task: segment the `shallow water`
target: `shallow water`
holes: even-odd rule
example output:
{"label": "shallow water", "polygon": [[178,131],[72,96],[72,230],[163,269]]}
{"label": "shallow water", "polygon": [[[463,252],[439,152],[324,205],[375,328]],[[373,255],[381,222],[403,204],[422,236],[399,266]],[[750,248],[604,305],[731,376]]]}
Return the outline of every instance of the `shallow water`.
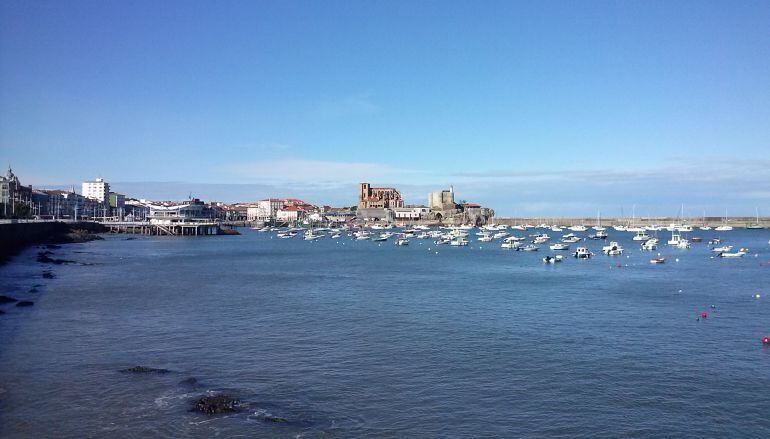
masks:
{"label": "shallow water", "polygon": [[[45,266],[34,261],[36,250],[31,248],[0,269],[0,293],[36,301],[29,309],[0,304],[6,315],[0,315],[0,437],[164,436],[219,437],[489,437],[770,437],[770,347],[762,347],[759,337],[770,334],[770,230],[721,232],[724,242],[750,248],[751,254],[736,260],[712,259],[705,242],[685,251],[660,247],[667,264],[650,265],[651,252],[641,252],[629,233],[608,232],[627,249],[621,258],[600,254],[601,241],[585,242],[598,256],[580,261],[565,256],[563,264],[543,265],[541,258],[552,251],[515,252],[499,249],[499,241],[456,248],[415,240],[407,247],[348,240],[282,240],[246,229],[241,236],[178,238],[108,236],[106,240],[54,249],[55,257],[95,264]],[[225,391],[248,403],[248,409],[235,415],[210,417],[189,412],[191,400],[209,391]],[[172,370],[166,375],[131,375],[118,370],[138,364]],[[265,423],[264,415],[285,417],[289,423]],[[199,387],[179,383],[188,377],[197,377]],[[57,277],[51,280],[40,277],[47,266]],[[719,232],[696,232],[706,240]]]}

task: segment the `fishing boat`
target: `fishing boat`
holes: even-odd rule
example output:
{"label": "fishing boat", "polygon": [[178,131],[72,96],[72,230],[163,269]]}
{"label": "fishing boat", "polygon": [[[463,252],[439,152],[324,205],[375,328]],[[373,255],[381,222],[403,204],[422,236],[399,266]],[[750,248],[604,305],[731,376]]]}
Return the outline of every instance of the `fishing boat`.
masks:
{"label": "fishing boat", "polygon": [[409,239],[408,239],[404,237],[402,238],[398,238],[394,243],[395,245],[400,246],[405,246],[409,244]]}
{"label": "fishing boat", "polygon": [[466,237],[461,236],[455,238],[450,241],[450,245],[453,246],[466,246],[470,243]]}
{"label": "fishing boat", "polygon": [[657,249],[658,239],[656,238],[652,238],[642,243],[641,248],[643,249],[641,250],[646,250],[650,251],[655,250]]}
{"label": "fishing boat", "polygon": [[715,247],[710,250],[715,253],[724,253],[729,252],[732,250],[733,246],[729,245],[723,245],[725,246]]}
{"label": "fishing boat", "polygon": [[727,252],[719,253],[718,257],[725,258],[739,258],[744,256],[748,251],[747,249],[742,248],[737,252]]}
{"label": "fishing boat", "polygon": [[613,256],[621,255],[623,252],[623,248],[618,243],[618,242],[613,241],[608,245],[603,247],[602,250],[606,255]]}
{"label": "fishing boat", "polygon": [[480,233],[476,236],[478,242],[490,242],[493,240],[493,236],[488,233]]}
{"label": "fishing boat", "polygon": [[641,231],[637,231],[636,235],[632,238],[632,240],[637,241],[646,241],[650,239],[651,237],[647,232],[646,230],[639,230]]}
{"label": "fishing boat", "polygon": [[372,241],[376,242],[380,242],[387,241],[389,237],[390,236],[383,234],[381,234],[375,237],[372,237]]}
{"label": "fishing boat", "polygon": [[670,240],[668,240],[667,244],[679,248],[689,248],[690,244],[687,240],[681,237],[680,233],[676,230],[672,231],[672,236]]}
{"label": "fishing boat", "polygon": [[561,255],[550,256],[550,255],[543,258],[542,257],[543,262],[551,264],[562,262],[563,258]]}
{"label": "fishing boat", "polygon": [[568,229],[572,231],[582,232],[587,230],[586,226],[582,225],[574,225],[568,228]]}
{"label": "fishing boat", "polygon": [[573,255],[575,258],[582,259],[586,259],[590,258],[593,254],[585,247],[578,247],[574,253]]}
{"label": "fishing boat", "polygon": [[563,243],[554,243],[549,246],[550,249],[554,251],[560,251],[569,250],[569,244]]}
{"label": "fishing boat", "polygon": [[283,232],[277,234],[277,237],[283,239],[287,239],[292,238],[296,236],[296,232]]}
{"label": "fishing boat", "polygon": [[508,239],[503,240],[502,245],[501,243],[501,248],[508,249],[518,250],[522,245],[520,241],[508,238]]}
{"label": "fishing boat", "polygon": [[650,259],[650,263],[655,264],[661,264],[665,263],[665,258],[661,257],[658,257]]}
{"label": "fishing boat", "polygon": [[539,249],[539,247],[533,244],[529,244],[522,246],[517,250],[524,251],[538,251]]}
{"label": "fishing boat", "polygon": [[313,241],[321,238],[325,235],[319,234],[314,234],[313,230],[309,228],[305,233],[303,237],[304,240],[309,241]]}

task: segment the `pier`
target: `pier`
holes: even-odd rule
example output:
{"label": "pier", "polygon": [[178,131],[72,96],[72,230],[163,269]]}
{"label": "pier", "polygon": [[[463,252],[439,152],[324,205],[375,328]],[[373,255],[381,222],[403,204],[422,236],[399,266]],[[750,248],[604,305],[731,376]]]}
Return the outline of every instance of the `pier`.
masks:
{"label": "pier", "polygon": [[219,222],[208,221],[210,222],[172,222],[164,223],[142,222],[106,222],[102,223],[109,233],[122,233],[139,234],[157,236],[199,236],[216,235],[221,234]]}

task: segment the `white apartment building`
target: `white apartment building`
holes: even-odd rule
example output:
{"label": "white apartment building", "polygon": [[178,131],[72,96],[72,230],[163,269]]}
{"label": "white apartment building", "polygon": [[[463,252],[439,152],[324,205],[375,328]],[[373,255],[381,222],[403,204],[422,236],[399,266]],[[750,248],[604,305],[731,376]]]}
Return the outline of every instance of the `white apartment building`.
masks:
{"label": "white apartment building", "polygon": [[109,195],[110,191],[109,184],[105,182],[102,178],[98,178],[93,181],[86,181],[82,183],[82,195],[87,198],[97,200],[101,203],[109,203]]}
{"label": "white apartment building", "polygon": [[258,201],[255,206],[250,206],[247,210],[247,217],[248,221],[269,221],[277,218],[278,211],[285,206],[286,202],[282,199],[273,199],[269,199]]}
{"label": "white apartment building", "polygon": [[402,207],[391,209],[393,210],[394,218],[397,220],[418,220],[422,218],[427,218],[430,212],[430,208],[423,206],[417,206],[413,207]]}

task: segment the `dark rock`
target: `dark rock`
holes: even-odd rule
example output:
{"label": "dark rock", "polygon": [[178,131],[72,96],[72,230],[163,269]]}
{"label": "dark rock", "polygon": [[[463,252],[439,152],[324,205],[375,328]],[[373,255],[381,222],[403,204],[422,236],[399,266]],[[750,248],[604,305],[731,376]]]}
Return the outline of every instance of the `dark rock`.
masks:
{"label": "dark rock", "polygon": [[29,290],[29,293],[36,293],[38,292],[38,288],[36,287],[34,287]]}
{"label": "dark rock", "polygon": [[195,387],[199,385],[198,380],[194,377],[190,377],[186,379],[179,382],[180,385]]}
{"label": "dark rock", "polygon": [[287,423],[288,421],[287,419],[280,417],[270,415],[266,415],[263,419],[264,422],[277,423]]}
{"label": "dark rock", "polygon": [[73,229],[67,234],[63,238],[64,242],[75,243],[82,243],[95,240],[103,240],[104,238],[98,235],[96,235],[85,229]]}
{"label": "dark rock", "polygon": [[39,252],[37,256],[37,262],[42,263],[50,263],[59,265],[61,264],[74,263],[74,261],[62,259],[52,258],[48,255],[54,254],[48,250],[44,252]]}
{"label": "dark rock", "polygon": [[133,367],[121,370],[121,372],[136,373],[153,373],[164,374],[170,372],[166,369],[158,368],[154,368],[137,365]]}
{"label": "dark rock", "polygon": [[240,410],[240,401],[224,394],[220,394],[218,395],[201,397],[194,402],[192,410],[208,414],[214,414],[230,412],[235,412]]}
{"label": "dark rock", "polygon": [[18,302],[18,299],[15,299],[15,298],[3,295],[0,295],[0,304],[2,304]]}
{"label": "dark rock", "polygon": [[26,307],[33,306],[35,302],[24,300],[17,302],[16,305],[18,307]]}
{"label": "dark rock", "polygon": [[234,229],[224,228],[220,228],[218,232],[219,235],[240,235],[241,233]]}
{"label": "dark rock", "polygon": [[53,244],[49,244],[45,246],[45,248],[50,249],[59,249],[62,247],[59,245]]}
{"label": "dark rock", "polygon": [[46,271],[47,272],[43,272],[42,277],[46,279],[52,279],[56,277],[50,272]]}

